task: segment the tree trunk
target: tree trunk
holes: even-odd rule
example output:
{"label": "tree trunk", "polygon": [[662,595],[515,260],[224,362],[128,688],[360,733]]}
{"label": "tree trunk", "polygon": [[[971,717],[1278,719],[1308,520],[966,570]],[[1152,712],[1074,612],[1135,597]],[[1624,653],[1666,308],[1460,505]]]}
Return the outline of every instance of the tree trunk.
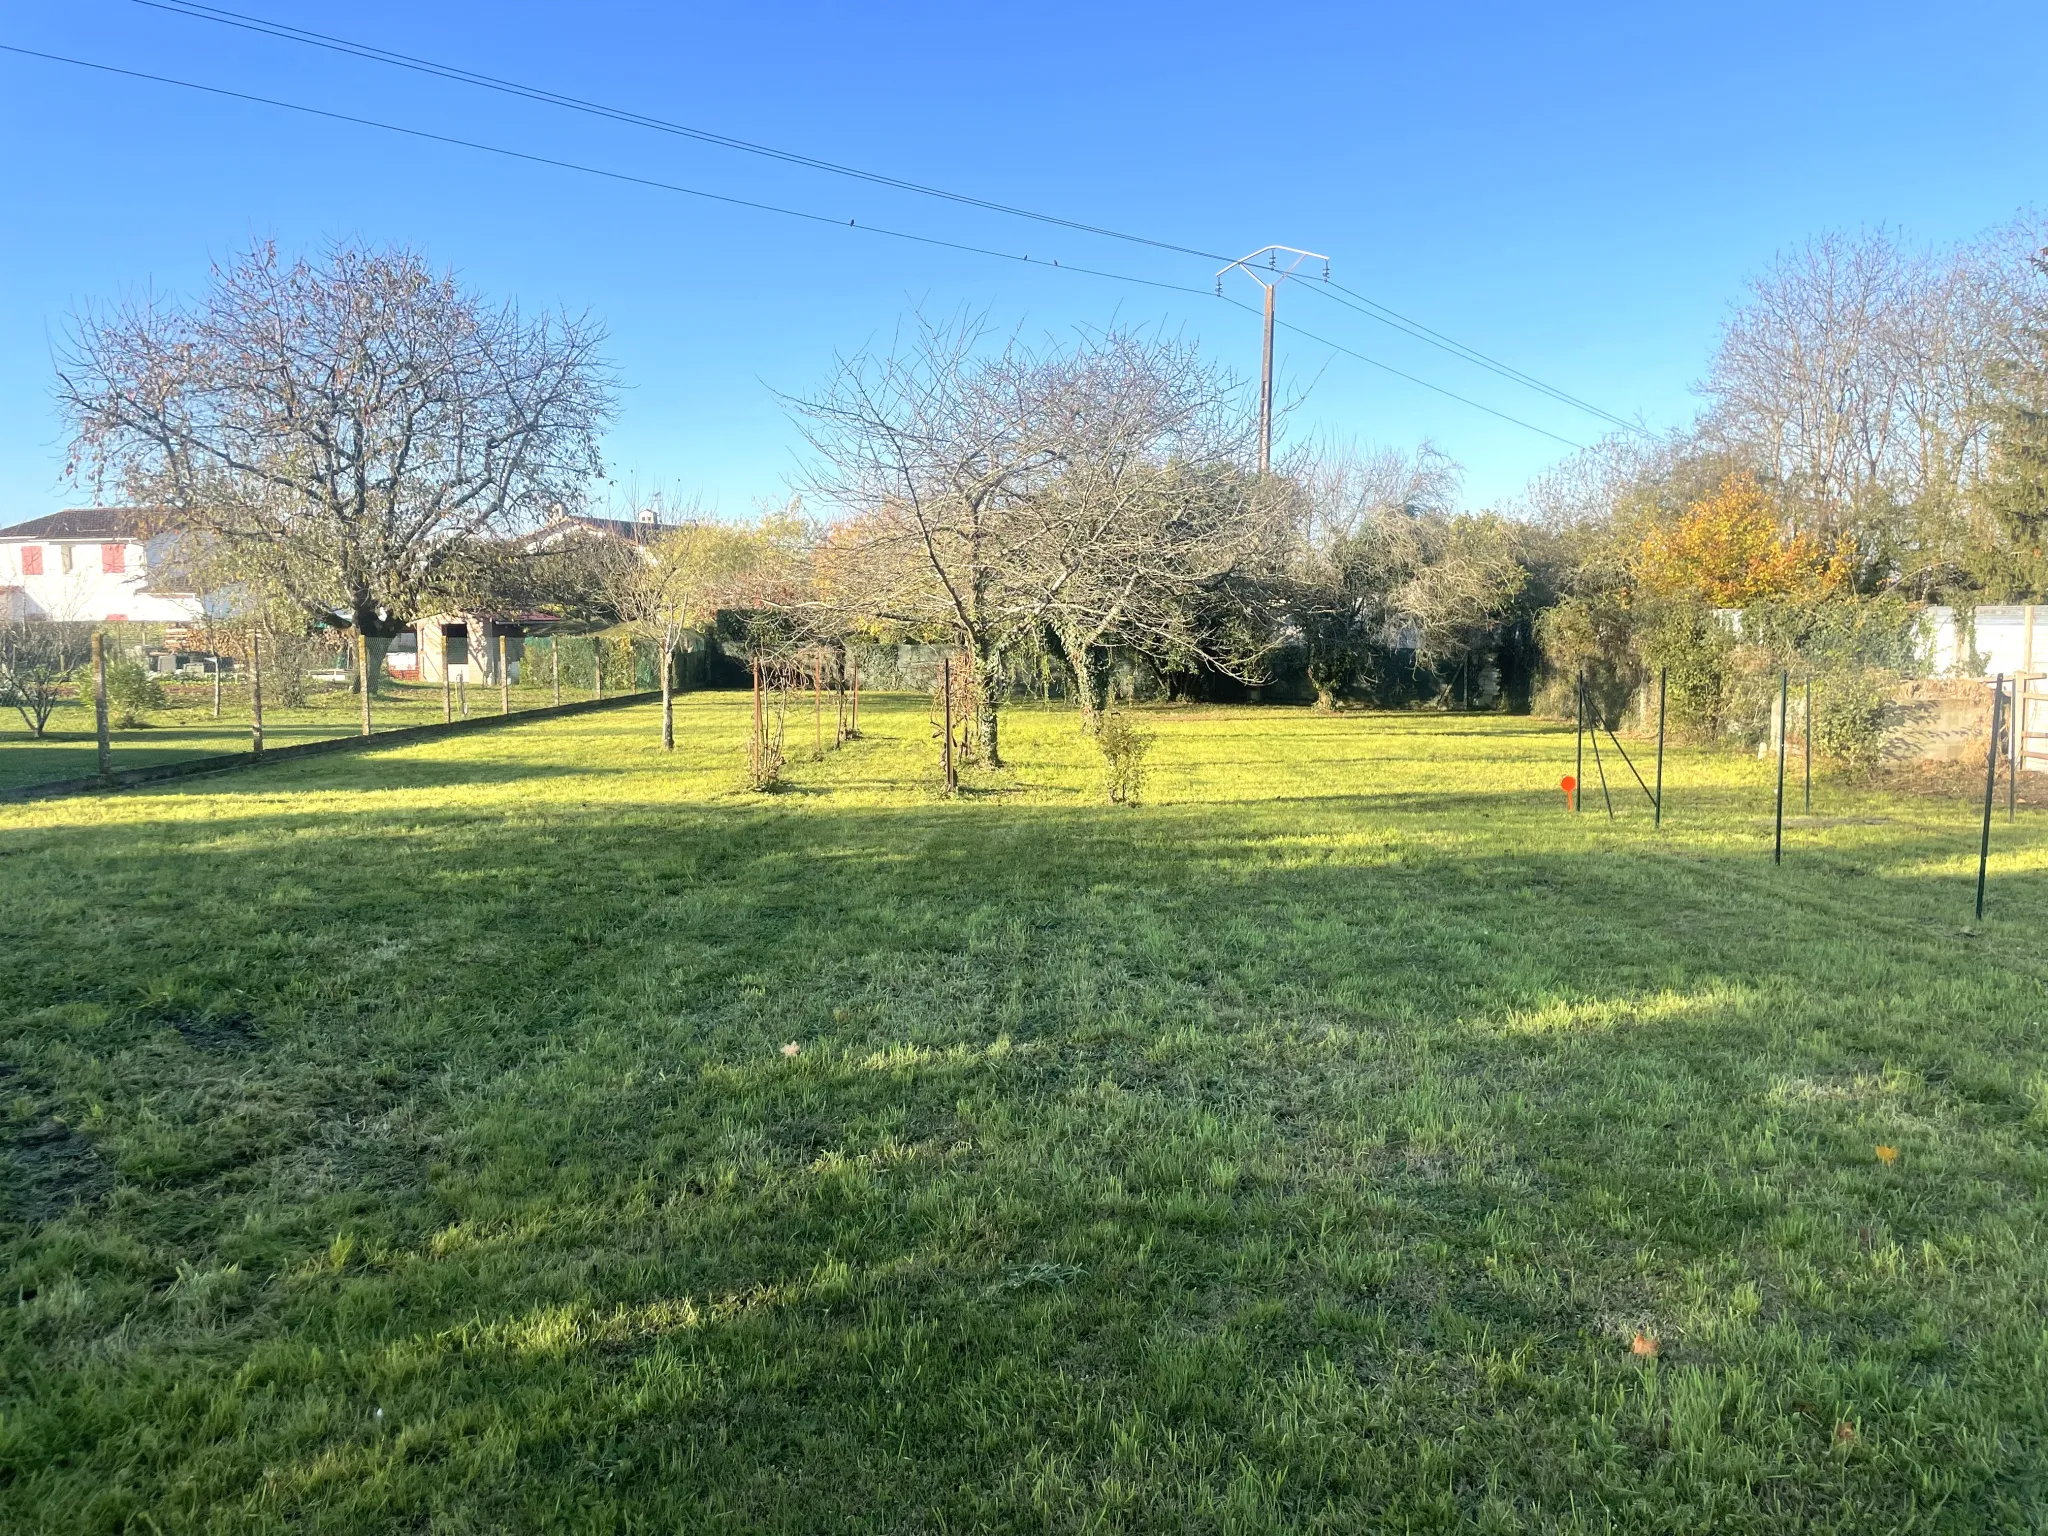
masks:
{"label": "tree trunk", "polygon": [[372,700],[374,693],[373,671],[368,636],[358,630],[356,649],[358,665],[360,702],[361,706],[361,734],[366,737],[373,735]]}
{"label": "tree trunk", "polygon": [[661,738],[663,751],[674,751],[673,670],[674,666],[674,641],[665,639],[661,671]]}
{"label": "tree trunk", "polygon": [[381,696],[385,661],[393,637],[372,635],[362,628],[359,620],[357,630],[357,689],[362,691],[366,679],[368,693],[372,696]]}
{"label": "tree trunk", "polygon": [[261,757],[264,748],[263,731],[260,631],[251,629],[249,645],[250,667],[252,756]]}
{"label": "tree trunk", "polygon": [[1092,735],[1097,728],[1106,700],[1108,672],[1102,647],[1092,645],[1070,631],[1056,634],[1074,680],[1074,692],[1082,711],[1084,731]]}
{"label": "tree trunk", "polygon": [[999,703],[1004,676],[1000,651],[977,651],[975,658],[975,727],[979,757],[984,767],[997,768],[1003,766],[999,754]]}
{"label": "tree trunk", "polygon": [[94,705],[98,772],[103,781],[112,782],[109,722],[109,709],[106,678],[106,666],[103,635],[96,630],[91,637],[91,655],[94,677]]}

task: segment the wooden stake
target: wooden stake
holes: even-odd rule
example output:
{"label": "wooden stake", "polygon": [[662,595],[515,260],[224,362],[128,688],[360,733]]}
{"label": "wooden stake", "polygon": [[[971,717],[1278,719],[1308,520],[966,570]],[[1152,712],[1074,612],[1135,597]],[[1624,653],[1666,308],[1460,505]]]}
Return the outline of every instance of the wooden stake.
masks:
{"label": "wooden stake", "polygon": [[1586,685],[1583,669],[1579,675],[1575,704],[1575,758],[1573,808],[1575,814],[1582,811],[1584,790],[1583,764],[1584,752],[1584,736],[1587,712]]}
{"label": "wooden stake", "polygon": [[104,642],[102,633],[96,630],[91,637],[91,657],[94,674],[94,694],[98,773],[103,781],[112,783],[111,750]]}
{"label": "wooden stake", "polygon": [[949,656],[942,656],[943,745],[942,750],[942,775],[945,791],[949,795],[953,793],[955,786],[951,673]]}
{"label": "wooden stake", "polygon": [[1977,875],[1975,912],[1979,921],[1983,919],[1988,865],[1988,857],[1997,764],[2000,744],[2001,710],[2003,699],[2004,674],[1999,674],[1994,684],[1993,704],[1987,756],[1987,772],[1983,808],[1979,871]]}
{"label": "wooden stake", "polygon": [[1653,801],[1653,827],[1661,828],[1663,766],[1664,762],[1666,715],[1666,695],[1668,668],[1660,668],[1659,681],[1659,704],[1657,738],[1656,789]]}
{"label": "wooden stake", "polygon": [[1811,717],[1812,709],[1812,682],[1810,674],[1804,681],[1804,697],[1802,718],[1804,771],[1804,813],[1811,815],[1812,767]]}
{"label": "wooden stake", "polygon": [[1788,720],[1789,670],[1781,671],[1781,696],[1778,722],[1780,727],[1778,749],[1775,812],[1774,847],[1774,864],[1781,863],[1786,755],[1786,740]]}
{"label": "wooden stake", "polygon": [[496,635],[496,660],[500,678],[501,704],[501,716],[509,715],[509,669],[507,659],[507,647],[505,634],[500,630]]}
{"label": "wooden stake", "polygon": [[250,633],[252,755],[259,758],[263,755],[264,743],[260,650],[260,630],[252,629]]}

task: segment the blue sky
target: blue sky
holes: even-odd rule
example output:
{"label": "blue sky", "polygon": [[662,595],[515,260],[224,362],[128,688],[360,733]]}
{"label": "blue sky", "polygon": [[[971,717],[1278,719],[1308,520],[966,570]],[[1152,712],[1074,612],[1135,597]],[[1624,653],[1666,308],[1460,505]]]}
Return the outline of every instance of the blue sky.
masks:
{"label": "blue sky", "polygon": [[[1280,242],[1324,251],[1347,286],[1608,409],[1662,427],[1688,420],[1717,328],[1747,274],[1812,232],[1883,224],[1945,243],[2048,203],[2038,61],[2048,54],[2048,8],[2040,5],[1284,6],[654,6],[231,0],[242,10],[843,162],[1216,252]],[[799,441],[775,393],[816,385],[837,353],[886,342],[906,312],[972,309],[1036,338],[1118,319],[1185,331],[1220,361],[1257,373],[1258,321],[1207,296],[1215,263],[1048,228],[587,118],[110,0],[12,0],[0,13],[0,41],[243,90],[1033,257],[1030,267],[746,210],[15,56],[0,55],[0,524],[87,499],[63,478],[62,426],[50,402],[50,351],[79,307],[141,289],[193,293],[213,260],[262,237],[301,249],[338,237],[413,244],[489,294],[594,312],[626,389],[607,453],[620,485],[675,487],[731,514],[785,493]],[[1568,449],[1295,335],[1281,337],[1282,384],[1308,392],[1289,429],[1382,444],[1432,439],[1466,466],[1469,504],[1500,500]],[[1308,294],[1283,291],[1281,312],[1336,342],[1579,443],[1600,424]],[[1051,270],[1052,258],[1202,290],[1183,294]]]}

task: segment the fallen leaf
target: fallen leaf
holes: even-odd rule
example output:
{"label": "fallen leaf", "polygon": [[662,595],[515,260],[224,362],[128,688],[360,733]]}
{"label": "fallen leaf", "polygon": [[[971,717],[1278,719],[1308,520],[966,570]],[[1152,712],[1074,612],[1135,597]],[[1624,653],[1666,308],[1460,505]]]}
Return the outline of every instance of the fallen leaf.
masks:
{"label": "fallen leaf", "polygon": [[1639,1331],[1634,1336],[1631,1346],[1632,1353],[1638,1357],[1654,1358],[1660,1355],[1661,1344],[1658,1339]]}

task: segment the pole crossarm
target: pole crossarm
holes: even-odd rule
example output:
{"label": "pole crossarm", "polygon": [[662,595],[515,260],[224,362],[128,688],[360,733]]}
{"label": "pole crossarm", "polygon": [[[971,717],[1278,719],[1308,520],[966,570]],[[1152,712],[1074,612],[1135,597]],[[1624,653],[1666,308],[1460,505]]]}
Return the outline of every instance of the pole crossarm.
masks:
{"label": "pole crossarm", "polygon": [[[1266,245],[1218,269],[1215,278],[1219,295],[1223,278],[1230,272],[1241,270],[1266,289],[1274,288],[1296,273],[1304,261],[1319,261],[1323,263],[1322,280],[1328,281],[1328,257],[1322,254],[1282,245]],[[1279,265],[1281,257],[1291,258],[1285,267]],[[1263,274],[1259,268],[1260,258],[1265,258]]]}
{"label": "pole crossarm", "polygon": [[[1220,298],[1224,276],[1231,271],[1242,271],[1263,289],[1263,341],[1259,421],[1259,470],[1262,475],[1270,471],[1273,410],[1275,291],[1307,261],[1323,262],[1322,280],[1329,281],[1329,259],[1322,254],[1280,245],[1267,245],[1225,266],[1215,274],[1216,292]],[[1288,258],[1283,267],[1281,257]]]}

